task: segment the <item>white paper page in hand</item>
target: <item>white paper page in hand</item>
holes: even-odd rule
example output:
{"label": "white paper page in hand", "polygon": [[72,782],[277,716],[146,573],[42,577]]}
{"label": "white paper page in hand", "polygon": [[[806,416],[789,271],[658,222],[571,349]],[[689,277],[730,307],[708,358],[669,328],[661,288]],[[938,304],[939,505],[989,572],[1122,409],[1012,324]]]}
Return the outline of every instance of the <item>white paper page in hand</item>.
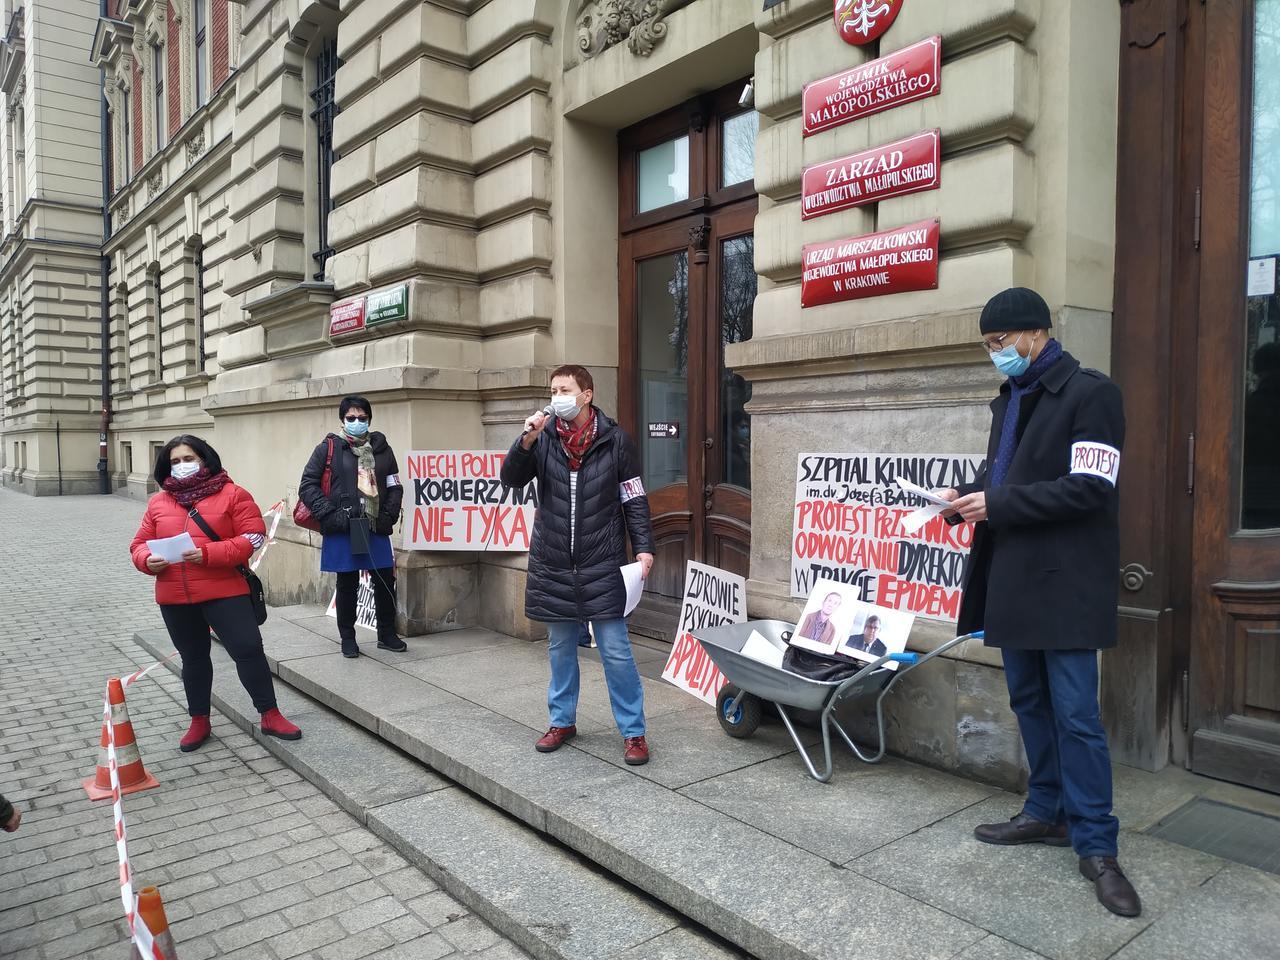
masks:
{"label": "white paper page in hand", "polygon": [[941,505],[929,504],[901,518],[900,525],[907,534],[914,535],[930,520],[942,513],[948,507]]}
{"label": "white paper page in hand", "polygon": [[189,533],[184,532],[174,537],[146,541],[151,554],[165,560],[171,564],[183,563],[183,553],[195,550],[196,547]]}
{"label": "white paper page in hand", "polygon": [[752,659],[781,669],[783,660],[784,652],[757,631],[753,630],[740,651],[743,655]]}
{"label": "white paper page in hand", "polygon": [[896,478],[895,482],[903,491],[919,497],[928,503],[945,507],[949,506],[950,502],[938,496],[931,491],[902,478]]}
{"label": "white paper page in hand", "polygon": [[635,562],[621,567],[620,570],[623,578],[626,591],[626,602],[623,616],[629,616],[639,603],[641,599],[643,590],[643,570],[641,562]]}

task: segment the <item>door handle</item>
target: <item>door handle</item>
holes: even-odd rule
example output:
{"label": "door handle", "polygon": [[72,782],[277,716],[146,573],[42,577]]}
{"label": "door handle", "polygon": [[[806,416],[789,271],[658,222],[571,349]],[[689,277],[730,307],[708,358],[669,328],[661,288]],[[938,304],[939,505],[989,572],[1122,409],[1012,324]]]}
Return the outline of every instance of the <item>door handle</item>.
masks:
{"label": "door handle", "polygon": [[1152,578],[1154,573],[1146,568],[1141,563],[1133,562],[1126,565],[1120,572],[1122,585],[1126,591],[1135,593],[1141,591],[1148,580]]}

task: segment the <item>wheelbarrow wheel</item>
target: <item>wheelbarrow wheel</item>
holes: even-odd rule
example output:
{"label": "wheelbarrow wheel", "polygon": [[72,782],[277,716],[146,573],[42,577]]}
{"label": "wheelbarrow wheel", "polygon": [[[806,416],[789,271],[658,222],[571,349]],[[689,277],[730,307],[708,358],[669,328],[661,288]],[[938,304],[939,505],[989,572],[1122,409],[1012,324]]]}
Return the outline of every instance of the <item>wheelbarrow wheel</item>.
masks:
{"label": "wheelbarrow wheel", "polygon": [[743,694],[736,706],[730,709],[740,692],[739,688],[731,684],[725,684],[718,695],[716,704],[717,716],[724,732],[731,737],[740,739],[752,736],[762,721],[762,703],[755,695]]}

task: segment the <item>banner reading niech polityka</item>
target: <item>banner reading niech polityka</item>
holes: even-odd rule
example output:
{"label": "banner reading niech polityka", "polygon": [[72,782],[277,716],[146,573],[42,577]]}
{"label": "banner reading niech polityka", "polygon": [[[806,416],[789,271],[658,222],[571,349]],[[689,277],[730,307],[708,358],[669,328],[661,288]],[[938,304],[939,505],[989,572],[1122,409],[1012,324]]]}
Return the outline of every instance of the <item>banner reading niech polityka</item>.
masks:
{"label": "banner reading niech polityka", "polygon": [[746,622],[746,578],[714,567],[690,561],[687,570],[679,621],[672,650],[663,672],[664,679],[709,704],[714,704],[725,679],[701,645],[693,636],[693,630]]}
{"label": "banner reading niech polityka", "polygon": [[949,525],[941,516],[932,517],[915,535],[907,534],[900,524],[901,519],[926,504],[897,486],[898,477],[929,489],[945,489],[974,481],[985,459],[980,456],[958,454],[841,454],[801,453],[798,458],[792,544],[791,593],[793,597],[808,597],[816,580],[827,579],[858,587],[858,600],[951,623],[958,619],[964,565],[972,543],[972,524]]}
{"label": "banner reading niech polityka", "polygon": [[536,481],[523,488],[504,488],[499,478],[506,451],[415,451],[406,455],[401,469],[405,490],[403,532],[405,549],[441,551],[456,550],[502,552],[526,552],[529,548],[535,513],[539,503]]}

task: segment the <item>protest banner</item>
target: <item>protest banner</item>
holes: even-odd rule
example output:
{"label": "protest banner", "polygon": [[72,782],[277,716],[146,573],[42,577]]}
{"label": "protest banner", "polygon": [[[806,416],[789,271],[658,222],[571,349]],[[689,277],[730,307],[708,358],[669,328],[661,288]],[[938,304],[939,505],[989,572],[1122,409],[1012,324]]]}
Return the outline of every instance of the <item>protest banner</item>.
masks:
{"label": "protest banner", "polygon": [[[356,626],[376,631],[377,626],[375,602],[372,582],[370,573],[366,570],[362,570],[359,575],[357,595],[357,607]],[[328,616],[336,619],[336,590],[326,612]]]}
{"label": "protest banner", "polygon": [[696,629],[746,622],[746,583],[744,578],[713,567],[688,561],[680,618],[672,651],[663,671],[662,678],[713,706],[725,679],[692,633]]}
{"label": "protest banner", "polygon": [[505,488],[498,477],[506,453],[497,451],[418,451],[409,453],[404,460],[405,503],[404,546],[405,550],[525,552],[529,549],[534,517],[539,502],[536,481],[521,489]]}
{"label": "protest banner", "polygon": [[897,477],[932,490],[953,487],[974,481],[984,461],[980,456],[952,454],[801,454],[798,458],[792,546],[791,595],[807,598],[817,580],[826,579],[855,586],[858,600],[936,620],[955,622],[958,617],[964,564],[973,541],[972,524],[949,525],[940,515],[932,517],[912,536],[901,527],[901,520],[926,503],[920,498],[897,487]]}

